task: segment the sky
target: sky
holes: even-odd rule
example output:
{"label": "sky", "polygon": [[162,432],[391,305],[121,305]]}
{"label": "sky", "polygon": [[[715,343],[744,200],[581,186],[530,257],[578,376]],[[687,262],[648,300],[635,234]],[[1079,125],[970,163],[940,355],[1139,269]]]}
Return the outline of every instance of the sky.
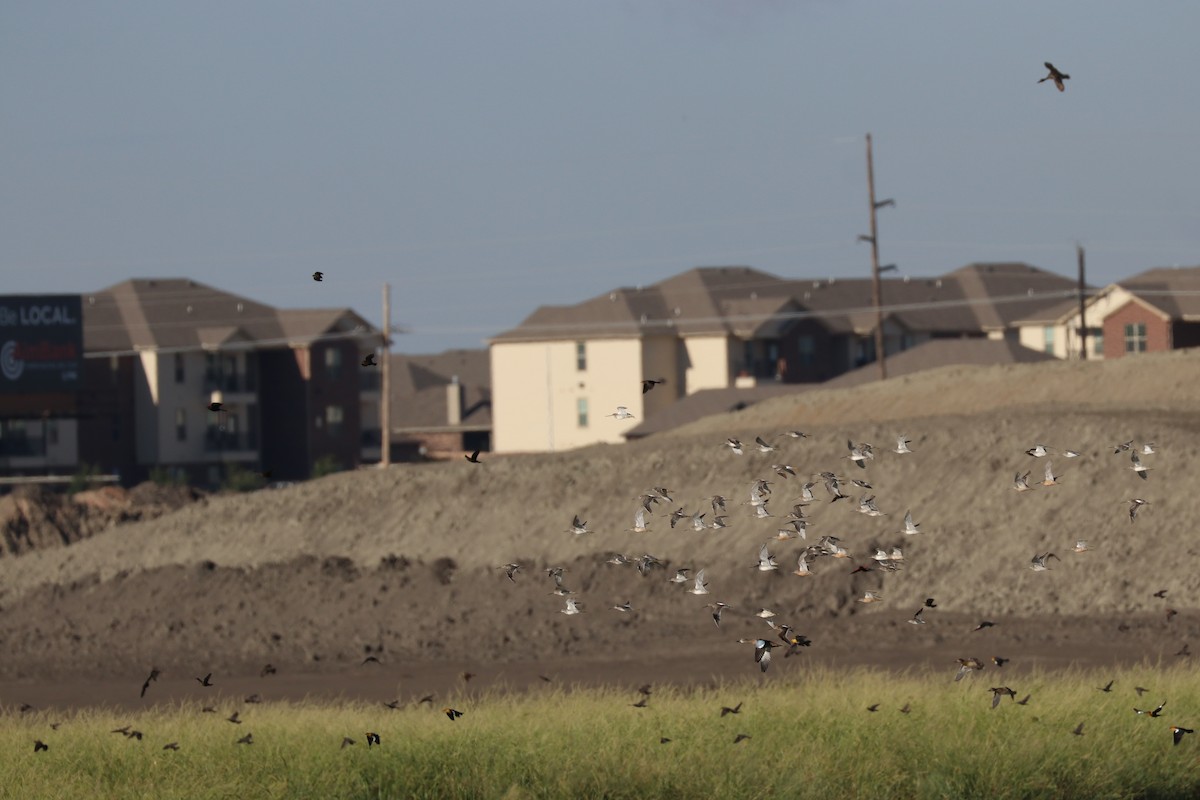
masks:
{"label": "sky", "polygon": [[[747,265],[787,278],[868,277],[870,249],[855,238],[869,229],[864,135],[873,133],[877,196],[897,201],[879,214],[880,257],[904,275],[933,276],[976,261],[1023,261],[1074,277],[1076,242],[1087,248],[1088,282],[1100,286],[1150,267],[1200,264],[1200,104],[1198,100],[1200,3],[1091,0],[983,3],[800,0],[504,0],[167,3],[162,1],[0,3],[0,293],[91,292],[133,277],[185,277],[283,308],[348,307],[381,324],[381,285],[391,283],[395,351],[417,353],[481,346],[543,304],[573,304],[621,286],[647,285],[696,266]],[[1048,60],[1072,76],[1064,93],[1038,81]]]}

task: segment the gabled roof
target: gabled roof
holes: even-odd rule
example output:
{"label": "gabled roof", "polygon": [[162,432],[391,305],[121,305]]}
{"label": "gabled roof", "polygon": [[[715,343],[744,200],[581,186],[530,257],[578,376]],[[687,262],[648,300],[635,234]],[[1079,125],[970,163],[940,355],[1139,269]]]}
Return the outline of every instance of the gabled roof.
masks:
{"label": "gabled roof", "polygon": [[254,347],[259,346],[284,347],[291,343],[303,343],[334,334],[369,336],[378,334],[371,324],[350,309],[282,310],[184,278],[148,278],[127,280],[82,298],[85,351],[91,352],[122,352],[141,349],[161,349],[184,350],[230,346]]}
{"label": "gabled roof", "polygon": [[[744,338],[778,338],[795,320],[816,316],[830,331],[866,333],[875,325],[871,280],[864,278],[819,280],[785,279],[746,267],[707,267],[692,269],[645,288],[623,288],[572,306],[543,306],[518,326],[495,337],[493,341],[530,341],[567,338],[626,337],[667,332],[689,335],[708,333],[734,335]],[[1021,263],[974,263],[936,278],[890,278],[881,281],[885,316],[901,327],[916,332],[947,334],[1006,329],[1016,320],[1060,301],[1076,287],[1070,279]]]}
{"label": "gabled roof", "polygon": [[[413,432],[458,429],[487,430],[491,425],[491,400],[490,355],[486,349],[466,350],[458,349],[430,355],[392,354],[391,359],[391,425],[393,432],[400,430]],[[456,382],[462,387],[462,422],[451,427],[448,420],[447,387]]]}
{"label": "gabled roof", "polygon": [[1117,284],[1148,305],[1159,310],[1171,320],[1200,320],[1200,266],[1187,267],[1154,268],[1135,275]]}
{"label": "gabled roof", "polygon": [[[1012,340],[992,340],[980,338],[932,339],[910,349],[887,356],[886,365],[889,378],[895,377],[951,365],[988,365],[1018,363],[1032,363],[1058,360],[1052,355],[1026,347]],[[819,384],[820,388],[845,388],[875,381],[878,377],[878,364],[873,362]]]}

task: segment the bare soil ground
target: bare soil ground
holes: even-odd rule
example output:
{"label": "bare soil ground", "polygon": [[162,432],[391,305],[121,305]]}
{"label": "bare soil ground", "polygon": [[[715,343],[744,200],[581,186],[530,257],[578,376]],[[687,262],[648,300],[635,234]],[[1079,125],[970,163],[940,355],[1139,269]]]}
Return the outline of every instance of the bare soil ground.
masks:
{"label": "bare soil ground", "polygon": [[[229,691],[262,691],[276,698],[328,693],[376,699],[462,689],[460,671],[479,674],[468,689],[500,683],[518,689],[540,685],[539,674],[578,683],[697,682],[756,673],[751,646],[735,640],[771,632],[754,613],[765,606],[814,642],[795,659],[776,658],[771,675],[810,666],[872,665],[954,671],[956,657],[1012,658],[1004,670],[1171,660],[1190,641],[1200,655],[1197,554],[1200,353],[1174,353],[1101,362],[944,369],[848,390],[819,390],[783,397],[631,444],[536,456],[485,456],[483,464],[415,465],[337,475],[285,489],[209,498],[152,520],[123,524],[83,539],[0,559],[0,704],[143,703],[135,694],[152,664],[165,672],[147,700],[191,698],[207,671]],[[790,575],[805,541],[770,542],[780,570],[755,570],[758,548],[775,534],[806,478],[824,470],[872,484],[833,504],[818,484],[808,543],[823,535],[839,536],[854,558],[814,560],[812,577]],[[673,530],[665,514],[675,508],[712,513],[707,497],[727,496],[730,528],[696,532],[684,520]],[[660,505],[646,533],[629,533],[638,496],[656,486],[670,488],[674,503]],[[727,436],[774,439],[791,428],[811,434],[807,439],[778,439],[778,452],[735,455],[722,445]],[[850,574],[855,564],[870,564],[875,548],[903,547],[902,571]],[[561,566],[585,613],[567,617],[544,568]],[[711,594],[695,597],[667,580],[679,568],[705,569]],[[756,478],[772,480],[771,519],[754,519],[746,502]],[[1114,444],[1155,442],[1145,482]],[[632,567],[605,563],[616,553],[656,555],[666,566],[643,577]],[[1013,474],[1030,470],[1035,485],[1049,460],[1061,484],[1017,494]],[[846,440],[874,442],[877,457],[862,471],[847,459]],[[1081,451],[1080,458],[1034,459],[1023,452],[1037,443]],[[856,514],[858,497],[873,494],[885,517]],[[923,626],[906,623],[927,596],[937,599]],[[731,605],[718,629],[704,603],[718,600]],[[1033,554],[1055,552],[1046,573],[1029,569]],[[901,519],[910,508],[922,533],[905,537]],[[1134,496],[1151,501],[1131,524],[1126,509]],[[595,532],[577,537],[567,531],[575,513]],[[910,456],[889,452],[899,434],[913,440]],[[498,567],[513,560],[524,565],[511,583]],[[773,464],[790,464],[801,477],[779,478]],[[868,588],[882,593],[882,603],[856,602]],[[268,661],[277,675],[257,677]],[[633,613],[610,610],[628,600]],[[1080,538],[1092,549],[1071,552]]]}

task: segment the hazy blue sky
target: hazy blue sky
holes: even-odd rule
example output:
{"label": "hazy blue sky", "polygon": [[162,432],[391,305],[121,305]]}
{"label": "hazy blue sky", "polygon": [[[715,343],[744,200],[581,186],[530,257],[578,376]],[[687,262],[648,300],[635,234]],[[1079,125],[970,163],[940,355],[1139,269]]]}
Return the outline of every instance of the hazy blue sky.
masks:
{"label": "hazy blue sky", "polygon": [[[380,283],[393,283],[393,321],[412,327],[395,348],[413,353],[473,345],[518,322],[539,304],[574,302],[621,285],[648,284],[696,265],[744,264],[792,277],[865,276],[870,252],[854,238],[867,229],[863,133],[874,132],[878,193],[899,203],[880,215],[881,257],[912,276],[944,272],[972,261],[1019,260],[1073,275],[1075,240],[1088,247],[1090,282],[1102,284],[1153,266],[1200,263],[1200,46],[1200,4],[1177,2],[883,2],[748,0],[492,0],[409,2],[58,2],[0,3],[0,292],[90,291],[135,276],[187,276],[282,307],[350,306],[378,323]],[[1046,59],[1072,75],[1065,94],[1038,83]]]}

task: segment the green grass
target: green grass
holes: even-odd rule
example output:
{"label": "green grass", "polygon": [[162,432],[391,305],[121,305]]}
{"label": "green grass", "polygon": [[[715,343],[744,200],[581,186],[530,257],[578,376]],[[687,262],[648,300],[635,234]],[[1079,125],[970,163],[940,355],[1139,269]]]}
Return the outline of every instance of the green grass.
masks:
{"label": "green grass", "polygon": [[[955,684],[946,676],[892,676],[877,672],[813,673],[788,683],[754,681],[701,690],[655,689],[647,709],[632,708],[636,693],[616,690],[545,691],[457,698],[451,703],[466,714],[454,723],[427,705],[394,712],[381,706],[297,704],[243,706],[241,726],[223,720],[233,705],[214,715],[189,705],[130,715],[95,710],[68,717],[10,711],[0,724],[0,797],[256,798],[753,798],[796,797],[829,798],[1188,798],[1200,796],[1200,733],[1173,747],[1170,725],[1200,728],[1200,675],[1183,668],[1164,670],[1147,668],[1118,673],[1111,694],[1096,690],[1114,675],[1066,672],[1022,677],[991,668]],[[993,711],[988,687],[1006,682],[1033,699],[1024,707],[1007,698]],[[108,732],[127,723],[145,734],[141,742]],[[1132,706],[1152,708],[1167,699],[1162,717],[1136,716]],[[363,736],[368,729],[380,733],[383,746],[368,750]],[[742,714],[719,717],[720,706],[742,701]],[[50,751],[33,754],[34,738],[48,742]],[[235,745],[236,738],[253,731],[254,745]],[[168,740],[181,743],[178,753],[160,749]],[[341,749],[342,736],[353,736],[358,744]],[[1134,685],[1152,690],[1138,700]],[[738,732],[752,736],[735,746]],[[1083,736],[1071,733],[1083,721]]]}

